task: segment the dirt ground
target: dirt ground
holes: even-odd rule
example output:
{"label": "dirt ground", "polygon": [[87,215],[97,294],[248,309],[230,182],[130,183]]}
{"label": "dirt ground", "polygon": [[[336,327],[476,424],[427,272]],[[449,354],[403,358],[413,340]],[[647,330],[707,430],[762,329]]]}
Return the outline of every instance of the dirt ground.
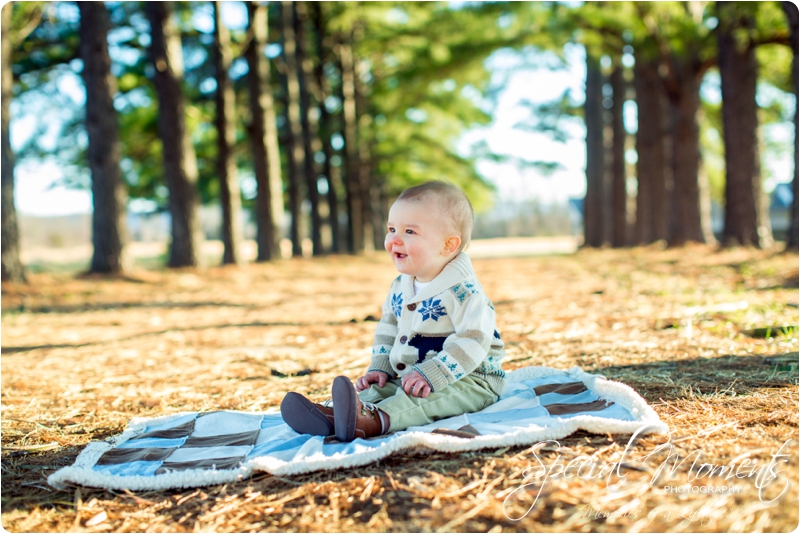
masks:
{"label": "dirt ground", "polygon": [[[474,258],[476,272],[497,309],[499,330],[507,346],[506,370],[537,364],[565,369],[575,366],[624,382],[639,391],[671,429],[670,436],[649,436],[628,447],[628,436],[577,434],[554,443],[456,454],[409,453],[359,468],[289,477],[260,474],[239,483],[197,489],[131,493],[79,488],[58,491],[46,484],[47,475],[73,462],[86,443],[120,434],[132,417],[149,417],[190,410],[261,411],[277,407],[286,391],[296,390],[318,400],[326,399],[332,378],[342,373],[356,379],[365,369],[378,309],[396,272],[384,255],[285,260],[273,264],[191,271],[134,271],[124,279],[35,273],[27,285],[2,287],[2,526],[12,532],[184,532],[199,531],[454,532],[791,531],[798,527],[798,256],[744,249],[718,251],[699,246],[681,249],[581,250],[577,254]],[[624,461],[625,470],[604,477],[555,476],[544,481],[537,472],[573,460],[603,467]],[[733,466],[725,477],[713,467]]]}

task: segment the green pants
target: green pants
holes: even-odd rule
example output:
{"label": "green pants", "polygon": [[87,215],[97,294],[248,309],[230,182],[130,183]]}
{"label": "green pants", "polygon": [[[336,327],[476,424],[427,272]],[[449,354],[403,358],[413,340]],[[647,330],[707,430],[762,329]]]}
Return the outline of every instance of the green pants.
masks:
{"label": "green pants", "polygon": [[411,396],[404,393],[400,378],[389,380],[382,388],[373,383],[370,388],[359,393],[360,400],[373,403],[391,417],[389,432],[402,430],[409,427],[425,425],[437,420],[482,410],[497,401],[498,397],[484,380],[471,376],[467,376],[450,385],[441,391],[431,393],[425,398]]}

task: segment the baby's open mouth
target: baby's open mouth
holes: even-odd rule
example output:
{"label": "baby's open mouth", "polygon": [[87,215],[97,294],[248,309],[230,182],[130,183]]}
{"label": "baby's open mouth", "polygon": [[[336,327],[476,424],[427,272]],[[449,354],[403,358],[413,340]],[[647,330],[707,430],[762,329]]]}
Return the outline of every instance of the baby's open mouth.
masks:
{"label": "baby's open mouth", "polygon": [[403,259],[408,256],[405,254],[395,252],[394,254],[396,259]]}

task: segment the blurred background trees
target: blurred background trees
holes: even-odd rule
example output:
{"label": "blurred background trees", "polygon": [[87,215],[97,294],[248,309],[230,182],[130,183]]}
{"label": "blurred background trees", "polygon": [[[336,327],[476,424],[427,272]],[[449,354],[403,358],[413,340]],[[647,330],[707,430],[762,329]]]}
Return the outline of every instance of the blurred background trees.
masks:
{"label": "blurred background trees", "polygon": [[[458,143],[467,130],[490,122],[493,83],[486,59],[499,50],[552,54],[563,60],[566,46],[582,45],[586,66],[585,97],[579,102],[565,95],[559,101],[532,107],[521,127],[548,133],[560,141],[571,135],[565,125],[579,117],[585,131],[586,193],[582,207],[585,246],[712,243],[710,198],[717,197],[724,208],[724,226],[718,235],[724,245],[770,246],[772,239],[763,184],[761,127],[792,112],[775,100],[757,99],[758,86],[797,95],[797,8],[788,2],[620,2],[616,3],[244,2],[234,24],[224,18],[225,3],[118,2],[84,3],[13,2],[3,7],[3,279],[22,279],[13,204],[13,161],[8,132],[10,99],[33,95],[64,101],[60,136],[49,145],[33,134],[17,158],[57,158],[69,183],[92,188],[94,207],[92,272],[118,272],[123,268],[125,198],[171,215],[170,267],[200,265],[200,204],[217,203],[222,209],[223,263],[241,263],[242,207],[256,224],[257,262],[280,258],[280,239],[290,239],[292,256],[303,255],[303,241],[310,242],[310,254],[357,253],[382,246],[384,220],[392,198],[406,187],[428,179],[447,179],[462,187],[479,210],[491,204],[493,185],[475,165],[479,157],[503,159],[482,144],[465,151]],[[65,100],[58,81],[64,71],[81,72],[87,98],[78,106]],[[721,105],[707,102],[700,89],[710,72],[720,81]],[[797,248],[796,208],[786,246]],[[524,161],[546,173],[554,162]]]}

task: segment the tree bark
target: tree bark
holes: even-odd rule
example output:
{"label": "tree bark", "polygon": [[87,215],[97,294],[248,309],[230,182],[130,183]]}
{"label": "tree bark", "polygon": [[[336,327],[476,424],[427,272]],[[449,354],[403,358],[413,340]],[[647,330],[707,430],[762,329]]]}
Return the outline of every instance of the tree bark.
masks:
{"label": "tree bark", "polygon": [[387,187],[385,178],[377,175],[374,165],[370,165],[373,180],[370,187],[371,195],[372,232],[373,236],[373,245],[375,250],[383,250],[385,237],[385,228],[388,217],[388,208]]}
{"label": "tree bark", "polygon": [[195,152],[186,126],[184,99],[181,87],[183,68],[180,36],[177,28],[171,19],[172,7],[170,2],[146,2],[145,6],[151,29],[151,60],[155,68],[154,82],[159,99],[159,132],[163,147],[164,168],[169,195],[169,205],[172,221],[172,242],[170,248],[169,267],[199,266],[200,262],[200,247],[203,239],[199,221],[199,197],[197,189],[198,173]]}
{"label": "tree bark", "polygon": [[604,186],[604,160],[602,88],[603,80],[599,62],[596,58],[587,53],[587,60],[586,98],[584,107],[586,128],[586,176],[587,188],[584,203],[584,246],[593,247],[602,247],[604,243]]}
{"label": "tree bark", "polygon": [[649,61],[643,57],[637,57],[634,68],[634,81],[638,111],[638,127],[636,137],[636,147],[638,158],[636,166],[638,183],[635,236],[636,243],[644,245],[667,237],[667,210],[666,167],[664,113],[664,97],[658,78],[658,62]]}
{"label": "tree bark", "polygon": [[331,118],[325,105],[325,96],[330,93],[324,73],[324,65],[328,57],[328,49],[325,45],[326,35],[326,25],[321,2],[314,2],[310,4],[311,10],[311,17],[315,32],[317,60],[314,67],[314,77],[318,93],[319,125],[319,138],[324,156],[324,160],[322,172],[326,180],[328,188],[327,197],[329,223],[331,234],[331,248],[334,253],[341,253],[343,249],[339,221],[338,197],[337,192],[339,188],[332,175],[333,170],[331,160],[333,153],[331,145],[331,136],[333,129]]}
{"label": "tree bark", "polygon": [[368,87],[362,81],[359,66],[354,57],[355,103],[355,109],[358,125],[357,147],[358,157],[357,173],[359,185],[362,195],[361,201],[362,211],[363,239],[366,250],[383,250],[384,235],[378,235],[377,229],[382,228],[385,223],[381,215],[380,201],[381,193],[381,185],[376,174],[375,163],[371,156],[372,150],[368,140],[361,134],[369,125],[372,119],[368,112]]}
{"label": "tree bark", "polygon": [[303,22],[308,18],[306,2],[292,2],[293,8],[293,22],[296,46],[297,75],[300,98],[300,116],[302,131],[305,182],[310,206],[310,236],[312,244],[312,255],[316,256],[324,254],[321,238],[321,230],[322,222],[320,214],[320,202],[317,181],[320,173],[313,155],[322,148],[319,142],[319,122],[316,107],[312,107],[310,85],[313,81],[313,71],[312,60],[306,55],[306,40]]}
{"label": "tree bark", "polygon": [[[799,105],[795,105],[794,128],[795,132],[794,145],[794,173],[792,182],[793,198],[786,244],[786,251],[798,251],[798,213],[800,209],[798,194],[798,157],[800,157],[800,130],[798,126],[798,109]],[[796,103],[800,103],[798,91],[798,80],[800,76],[798,68],[798,43],[800,36],[798,29],[798,6],[791,2],[783,1],[782,6],[787,17],[790,33],[793,55],[792,69],[793,89]]]}
{"label": "tree bark", "polygon": [[612,217],[613,228],[612,233],[612,246],[618,248],[626,246],[627,206],[627,199],[625,165],[625,150],[626,134],[623,119],[623,105],[625,100],[626,84],[624,79],[622,65],[616,64],[610,78],[613,94],[613,104],[611,109],[612,123],[612,163],[611,167]]}
{"label": "tree bark", "polygon": [[718,64],[721,78],[723,131],[726,171],[725,200],[725,217],[722,243],[727,246],[740,245],[761,247],[771,244],[771,234],[763,207],[763,195],[758,150],[756,88],[758,67],[753,46],[749,42],[737,44],[734,32],[752,30],[755,24],[754,18],[748,7],[732,2],[717,2],[717,12],[719,21],[718,36]]}
{"label": "tree bark", "polygon": [[115,79],[110,72],[111,62],[108,50],[107,37],[110,26],[109,17],[104,2],[77,2],[80,13],[80,55],[83,62],[82,76],[86,90],[86,128],[89,138],[87,156],[91,177],[93,201],[92,229],[93,254],[90,266],[90,273],[121,273],[124,268],[123,251],[126,239],[126,224],[125,220],[127,193],[120,166],[121,153],[117,113],[113,101],[117,88]]}
{"label": "tree bark", "polygon": [[2,79],[2,94],[1,125],[0,138],[2,142],[0,168],[1,183],[0,196],[1,200],[0,209],[0,221],[2,249],[1,273],[3,281],[18,283],[26,282],[26,274],[20,258],[19,235],[16,210],[14,200],[14,169],[15,159],[11,147],[9,135],[10,129],[10,103],[12,96],[13,75],[12,70],[11,21],[13,3],[9,3],[2,7],[1,15],[0,42],[2,50],[2,57],[0,61],[0,67]]}
{"label": "tree bark", "polygon": [[351,253],[359,253],[364,251],[364,236],[363,199],[364,195],[360,181],[356,102],[355,73],[354,59],[350,43],[346,42],[339,42],[337,49],[342,81],[341,86],[343,107],[344,153],[344,179],[348,217],[348,248]]}
{"label": "tree bark", "polygon": [[257,262],[269,261],[281,258],[280,243],[281,218],[284,211],[280,156],[277,128],[270,78],[270,66],[265,51],[268,33],[268,7],[254,2],[247,2],[249,22],[248,27],[249,45],[245,52],[249,67],[248,79],[249,85],[251,121],[249,129],[257,188],[256,211],[257,233]]}
{"label": "tree bark", "polygon": [[232,61],[229,31],[222,21],[221,10],[221,2],[215,0],[213,4],[214,20],[214,56],[217,86],[215,98],[216,103],[217,155],[217,171],[220,188],[220,201],[223,215],[222,234],[224,249],[222,264],[239,264],[241,261],[239,249],[242,238],[241,211],[241,199],[240,190],[233,153],[235,142],[235,93],[228,74]]}
{"label": "tree bark", "polygon": [[286,68],[285,77],[286,97],[287,145],[289,149],[289,203],[291,215],[290,235],[292,243],[292,255],[296,257],[302,256],[302,224],[303,216],[302,211],[303,185],[307,178],[305,170],[305,153],[303,145],[303,132],[301,118],[300,87],[298,75],[297,52],[297,43],[294,28],[295,9],[292,1],[282,1],[283,54]]}
{"label": "tree bark", "polygon": [[672,120],[672,157],[673,187],[671,199],[670,235],[668,239],[669,246],[679,246],[691,241],[702,243],[714,243],[713,235],[709,235],[708,221],[704,220],[703,214],[709,211],[701,206],[701,187],[700,180],[704,179],[700,174],[699,128],[696,120],[700,105],[699,90],[699,79],[700,69],[693,58],[683,59],[672,56],[670,60],[674,79],[669,95]]}

